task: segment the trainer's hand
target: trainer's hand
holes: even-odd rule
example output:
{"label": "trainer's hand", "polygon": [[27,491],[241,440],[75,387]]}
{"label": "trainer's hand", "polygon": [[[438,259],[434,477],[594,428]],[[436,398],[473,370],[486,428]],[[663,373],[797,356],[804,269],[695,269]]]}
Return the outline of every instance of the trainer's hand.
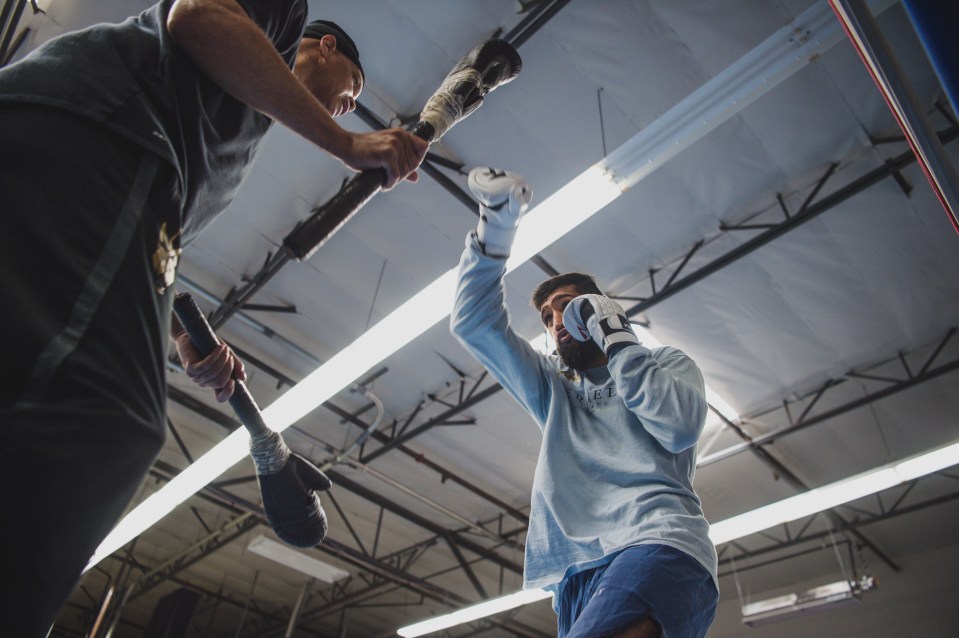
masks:
{"label": "trainer's hand", "polygon": [[587,294],[576,297],[569,302],[563,312],[563,325],[573,338],[582,342],[592,339],[608,356],[612,354],[611,350],[618,345],[639,344],[639,340],[632,328],[623,308],[615,301],[603,295]]}
{"label": "trainer's hand", "polygon": [[192,344],[189,336],[185,331],[175,335],[175,344],[178,355],[188,376],[196,383],[202,387],[215,389],[215,395],[218,402],[225,402],[229,400],[235,390],[235,379],[246,382],[247,377],[243,363],[235,355],[229,347],[221,341],[208,357],[202,358]]}
{"label": "trainer's hand", "polygon": [[426,141],[399,128],[392,128],[363,134],[353,133],[350,148],[346,151],[341,159],[349,168],[359,171],[378,168],[384,168],[387,176],[381,190],[388,191],[403,179],[414,183],[419,179],[415,170],[425,158],[429,145]]}

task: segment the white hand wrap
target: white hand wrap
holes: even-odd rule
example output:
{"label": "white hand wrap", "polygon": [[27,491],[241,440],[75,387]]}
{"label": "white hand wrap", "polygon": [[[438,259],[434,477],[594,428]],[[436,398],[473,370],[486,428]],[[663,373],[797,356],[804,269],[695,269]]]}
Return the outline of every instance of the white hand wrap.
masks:
{"label": "white hand wrap", "polygon": [[611,348],[619,344],[636,344],[640,343],[629,322],[622,307],[615,301],[603,295],[588,294],[579,296],[570,301],[563,313],[563,325],[573,338],[582,342],[592,339],[599,345],[608,356]]}

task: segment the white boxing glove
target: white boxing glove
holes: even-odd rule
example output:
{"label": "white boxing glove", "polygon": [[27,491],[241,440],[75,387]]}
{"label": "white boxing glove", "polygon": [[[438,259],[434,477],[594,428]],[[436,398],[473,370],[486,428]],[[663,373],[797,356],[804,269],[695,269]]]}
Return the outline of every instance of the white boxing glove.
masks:
{"label": "white boxing glove", "polygon": [[627,318],[623,309],[617,302],[603,295],[587,294],[576,297],[569,302],[563,313],[563,325],[573,338],[582,342],[592,339],[609,356],[612,348],[620,344],[627,345],[640,343]]}
{"label": "white boxing glove", "polygon": [[473,168],[468,177],[468,186],[480,202],[480,221],[477,227],[477,237],[486,255],[508,258],[522,214],[528,210],[532,195],[532,189],[523,176],[515,173],[483,167]]}

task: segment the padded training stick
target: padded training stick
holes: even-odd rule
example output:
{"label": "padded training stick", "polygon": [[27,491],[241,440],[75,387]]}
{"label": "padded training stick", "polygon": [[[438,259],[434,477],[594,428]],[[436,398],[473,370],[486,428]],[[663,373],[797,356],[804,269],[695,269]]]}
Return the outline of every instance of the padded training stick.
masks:
{"label": "padded training stick", "polygon": [[[280,469],[261,474],[261,465],[257,462],[257,476],[265,513],[271,526],[281,540],[298,547],[313,547],[325,538],[328,526],[325,513],[315,492],[329,490],[333,484],[326,475],[303,457],[290,451],[280,435],[267,427],[258,407],[244,383],[234,377],[235,389],[229,402],[245,427],[250,431],[255,460],[265,452],[267,456],[282,462]],[[189,293],[179,293],[174,300],[174,312],[188,334],[194,346],[202,357],[208,356],[219,342],[208,322]]]}
{"label": "padded training stick", "polygon": [[[477,109],[487,93],[515,78],[522,68],[521,58],[514,48],[504,40],[492,39],[476,47],[460,60],[426,104],[417,123],[409,132],[429,142],[438,141],[447,130]],[[380,190],[386,177],[384,169],[371,169],[362,172],[345,184],[337,194],[292,231],[284,240],[284,247],[299,261],[307,259]]]}

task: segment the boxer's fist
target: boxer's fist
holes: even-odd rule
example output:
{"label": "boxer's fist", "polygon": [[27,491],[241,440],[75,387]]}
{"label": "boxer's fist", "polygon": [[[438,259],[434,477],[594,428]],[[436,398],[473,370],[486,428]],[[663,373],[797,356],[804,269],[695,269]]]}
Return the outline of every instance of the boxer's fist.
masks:
{"label": "boxer's fist", "polygon": [[487,255],[505,257],[509,255],[520,219],[527,212],[532,196],[532,188],[520,174],[482,167],[473,169],[469,174],[468,182],[469,188],[480,202],[480,221],[477,227],[477,237]]}
{"label": "boxer's fist", "polygon": [[563,325],[573,338],[582,342],[592,339],[609,356],[613,347],[620,345],[639,344],[638,338],[634,332],[621,306],[611,299],[603,295],[588,294],[577,297],[570,301],[563,313]]}

